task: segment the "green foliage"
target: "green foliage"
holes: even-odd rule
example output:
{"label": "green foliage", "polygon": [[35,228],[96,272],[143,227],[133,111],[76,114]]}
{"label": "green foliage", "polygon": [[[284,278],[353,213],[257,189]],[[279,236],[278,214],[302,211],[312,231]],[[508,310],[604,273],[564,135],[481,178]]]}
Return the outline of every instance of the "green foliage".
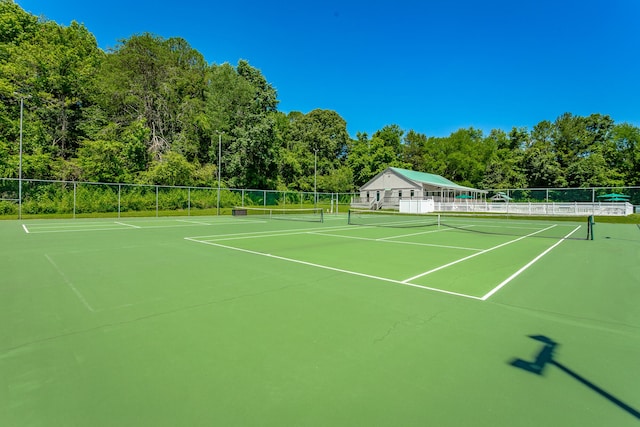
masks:
{"label": "green foliage", "polygon": [[17,177],[18,163],[18,159],[10,154],[10,150],[8,144],[0,139],[0,177],[7,177],[5,178]]}
{"label": "green foliage", "polygon": [[[99,49],[94,36],[83,25],[73,22],[67,27],[28,14],[11,0],[0,0],[0,177],[18,177],[18,155],[20,99],[24,99],[23,124],[23,178],[217,187],[219,173],[224,187],[291,190],[305,192],[351,191],[361,186],[390,165],[441,175],[463,185],[486,188],[565,187],[640,185],[640,128],[627,123],[617,124],[607,115],[576,116],[568,112],[551,121],[544,120],[529,129],[492,130],[486,135],[476,128],[460,129],[445,137],[432,137],[391,124],[369,135],[359,132],[354,140],[348,135],[346,122],[336,111],[317,109],[307,112],[278,112],[278,92],[262,73],[243,59],[236,64],[208,65],[201,54],[180,37],[165,38],[148,33],[131,36],[106,53]],[[157,202],[171,209],[185,209],[185,197],[182,192],[162,194],[158,202],[154,191],[125,191],[123,209],[154,209]],[[37,191],[24,207],[33,211],[69,210],[68,189]],[[113,187],[88,190],[80,196],[96,196],[95,206],[84,198],[82,208],[114,212]],[[207,210],[218,203],[209,194],[199,193],[192,201]],[[238,194],[224,193],[221,202],[228,206],[241,203]],[[246,195],[247,200],[260,204],[262,193]],[[218,155],[219,137],[221,142],[221,159]]]}
{"label": "green foliage", "polygon": [[[294,113],[289,115],[290,125],[288,133],[288,139],[282,149],[282,167],[285,180],[288,188],[297,190],[312,191],[316,177],[332,174],[343,167],[347,157],[349,142],[349,138],[346,128],[346,123],[336,112],[316,109],[305,115]],[[321,182],[331,182],[329,179]]]}
{"label": "green foliage", "polygon": [[207,66],[202,55],[190,47],[187,42],[179,38],[164,39],[150,34],[141,34],[122,41],[107,57],[101,72],[100,90],[102,97],[103,108],[107,109],[117,122],[130,123],[142,118],[150,133],[144,142],[153,158],[157,160],[174,145],[186,155],[192,157],[197,155],[201,133],[200,127],[191,125],[198,121],[204,102],[203,96]]}
{"label": "green foliage", "polygon": [[17,203],[10,202],[4,201],[0,201],[0,216],[11,215],[17,215],[18,213],[18,207]]}
{"label": "green foliage", "polygon": [[5,45],[19,44],[24,40],[32,37],[36,30],[38,18],[24,11],[12,0],[0,0],[0,46]]}
{"label": "green foliage", "polygon": [[323,189],[324,192],[344,193],[352,191],[353,187],[353,174],[351,168],[346,166],[342,166],[338,169],[330,172],[329,174],[318,177],[318,186]]}
{"label": "green foliage", "polygon": [[84,141],[77,152],[78,156],[77,162],[80,167],[82,172],[80,177],[83,181],[96,182],[119,182],[127,177],[127,173],[125,151],[125,144],[117,141],[99,141]]}
{"label": "green foliage", "polygon": [[148,171],[144,173],[141,178],[142,182],[150,184],[173,186],[184,186],[191,185],[192,180],[195,173],[195,166],[187,161],[183,155],[173,152],[168,152],[159,160],[154,162]]}

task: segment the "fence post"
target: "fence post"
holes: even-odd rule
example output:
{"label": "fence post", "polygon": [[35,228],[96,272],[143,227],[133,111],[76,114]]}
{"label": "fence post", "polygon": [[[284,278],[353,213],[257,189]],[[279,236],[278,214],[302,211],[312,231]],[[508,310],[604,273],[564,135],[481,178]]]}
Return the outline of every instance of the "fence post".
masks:
{"label": "fence post", "polygon": [[156,219],[159,215],[159,188],[157,184],[156,187]]}
{"label": "fence post", "polygon": [[75,220],[76,216],[76,183],[74,180],[73,185],[73,217]]}

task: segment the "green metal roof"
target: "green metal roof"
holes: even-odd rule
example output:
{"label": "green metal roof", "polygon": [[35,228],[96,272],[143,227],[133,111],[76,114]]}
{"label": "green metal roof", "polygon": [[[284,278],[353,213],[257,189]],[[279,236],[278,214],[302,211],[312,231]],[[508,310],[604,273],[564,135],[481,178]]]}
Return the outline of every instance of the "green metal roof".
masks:
{"label": "green metal roof", "polygon": [[396,173],[410,180],[435,186],[444,187],[454,189],[483,192],[483,191],[459,185],[439,175],[420,172],[399,168],[391,167],[390,169]]}

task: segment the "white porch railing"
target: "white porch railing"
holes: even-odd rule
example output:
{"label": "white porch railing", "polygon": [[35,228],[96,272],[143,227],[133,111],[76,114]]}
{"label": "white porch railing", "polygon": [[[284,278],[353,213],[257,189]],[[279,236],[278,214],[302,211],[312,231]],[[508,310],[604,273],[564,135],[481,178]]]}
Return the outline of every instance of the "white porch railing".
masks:
{"label": "white porch railing", "polygon": [[591,203],[585,202],[551,203],[515,203],[511,202],[507,203],[496,202],[492,203],[484,202],[456,202],[452,203],[435,203],[435,211],[493,213],[550,216],[560,216],[564,215],[573,216],[586,216],[590,215],[607,216],[624,216],[632,214],[634,209],[630,203],[626,202],[601,202]]}
{"label": "white porch railing", "polygon": [[[549,216],[560,216],[564,215],[571,216],[591,215],[606,216],[626,216],[634,213],[634,206],[627,202],[491,202],[467,201],[441,202],[435,201],[435,210],[441,212],[468,212]],[[399,200],[395,198],[386,198],[378,203],[374,200],[368,202],[364,201],[358,202],[358,198],[355,198],[351,205],[353,208],[376,209],[383,205],[385,209],[399,209]]]}

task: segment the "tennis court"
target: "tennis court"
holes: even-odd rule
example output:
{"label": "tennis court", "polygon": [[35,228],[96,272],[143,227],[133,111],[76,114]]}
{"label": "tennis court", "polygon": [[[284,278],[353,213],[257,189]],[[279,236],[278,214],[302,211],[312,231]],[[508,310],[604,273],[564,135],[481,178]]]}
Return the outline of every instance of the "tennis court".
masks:
{"label": "tennis court", "polygon": [[396,218],[332,215],[306,222],[305,218],[249,214],[243,216],[1,221],[0,338],[0,425],[40,426],[185,425],[266,426],[354,426],[440,426],[637,425],[640,420],[640,244],[639,226],[595,224],[594,240],[588,240],[587,221],[558,222],[508,218],[438,218],[427,223],[396,223]]}

